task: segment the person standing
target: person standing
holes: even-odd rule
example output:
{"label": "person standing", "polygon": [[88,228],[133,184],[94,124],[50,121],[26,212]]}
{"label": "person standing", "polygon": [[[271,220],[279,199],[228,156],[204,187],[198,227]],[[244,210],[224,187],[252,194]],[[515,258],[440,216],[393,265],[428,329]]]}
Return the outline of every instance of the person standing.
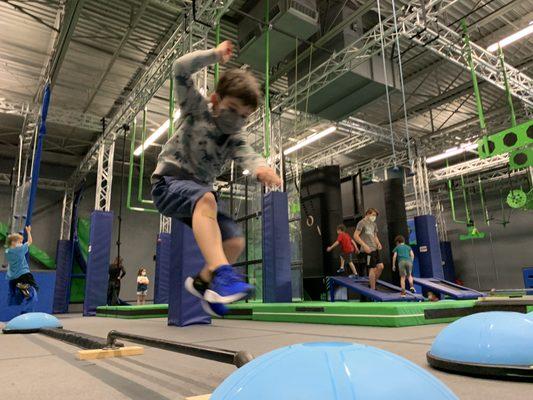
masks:
{"label": "person standing", "polygon": [[137,280],[137,305],[145,305],[148,288],[149,283],[149,279],[147,276],[147,272],[145,268],[141,266],[138,271]]}
{"label": "person standing", "polygon": [[376,283],[380,276],[384,268],[383,262],[381,260],[379,251],[383,248],[380,241],[379,242],[377,224],[375,222],[379,213],[375,208],[368,208],[365,213],[365,217],[357,224],[354,236],[355,241],[361,246],[361,251],[366,254],[366,263],[369,273],[370,288],[374,290],[376,289]]}
{"label": "person standing", "polygon": [[119,297],[121,286],[121,282],[122,278],[127,274],[123,265],[123,259],[120,257],[116,257],[112,264],[110,265],[109,270],[108,292],[107,299],[107,305],[119,305]]}

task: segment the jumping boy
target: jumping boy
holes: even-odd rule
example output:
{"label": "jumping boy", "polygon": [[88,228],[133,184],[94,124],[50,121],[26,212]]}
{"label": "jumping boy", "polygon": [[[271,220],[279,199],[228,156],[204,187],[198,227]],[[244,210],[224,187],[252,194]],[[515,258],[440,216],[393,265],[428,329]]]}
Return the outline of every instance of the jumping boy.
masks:
{"label": "jumping boy", "polygon": [[337,271],[337,273],[343,273],[345,269],[344,268],[345,262],[348,262],[352,272],[351,278],[358,275],[356,268],[353,262],[352,257],[353,253],[358,253],[358,249],[356,243],[351,239],[350,235],[346,233],[346,226],[342,224],[337,226],[336,232],[338,236],[335,242],[331,246],[327,247],[327,252],[331,251],[336,247],[340,245],[341,250],[340,261],[340,267]]}
{"label": "jumping boy", "polygon": [[16,293],[17,289],[23,294],[26,299],[30,298],[32,295],[32,288],[39,289],[30,270],[26,257],[29,250],[29,247],[32,243],[31,227],[27,225],[26,230],[28,239],[26,243],[23,243],[23,236],[19,234],[14,234],[8,235],[6,244],[8,248],[5,251],[6,259],[8,263],[8,269],[6,274],[6,278],[9,282],[10,293],[14,296]]}
{"label": "jumping boy", "polygon": [[226,311],[224,304],[233,302],[248,296],[254,288],[234,272],[232,266],[244,249],[244,241],[241,231],[233,219],[218,210],[213,185],[227,161],[234,160],[244,169],[248,169],[258,181],[268,186],[279,186],[282,182],[273,169],[269,168],[261,157],[247,143],[241,129],[245,126],[247,117],[257,108],[260,101],[259,85],[250,73],[237,69],[228,70],[221,77],[209,102],[195,88],[191,75],[203,68],[217,62],[225,63],[233,56],[233,44],[226,40],[213,50],[195,51],[180,58],[173,64],[174,87],[181,114],[175,133],[164,146],[159,156],[157,166],[152,176],[152,195],[155,205],[163,215],[176,218],[191,227],[206,264],[197,276],[187,278],[185,286],[188,291],[203,300],[202,304],[209,313],[219,315]]}
{"label": "jumping boy", "polygon": [[396,266],[396,262],[398,259],[398,266],[400,275],[401,293],[402,296],[405,296],[405,283],[406,275],[409,282],[411,292],[415,293],[414,283],[412,274],[414,257],[414,253],[410,247],[405,244],[405,239],[402,235],[398,235],[395,239],[396,246],[393,250],[393,260],[392,258],[393,271],[395,271]]}

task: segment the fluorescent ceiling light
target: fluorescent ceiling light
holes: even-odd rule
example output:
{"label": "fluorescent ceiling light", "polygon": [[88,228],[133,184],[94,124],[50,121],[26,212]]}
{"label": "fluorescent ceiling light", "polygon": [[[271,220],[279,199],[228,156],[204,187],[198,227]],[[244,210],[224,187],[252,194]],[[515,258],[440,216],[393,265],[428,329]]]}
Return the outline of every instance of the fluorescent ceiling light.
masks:
{"label": "fluorescent ceiling light", "polygon": [[[146,139],[144,143],[139,146],[134,152],[134,156],[139,156],[144,150],[150,146],[169,129],[169,120],[166,120],[163,124]],[[180,116],[180,110],[177,110],[173,117],[174,123]]]}
{"label": "fluorescent ceiling light", "polygon": [[446,150],[444,153],[433,156],[426,159],[426,164],[428,164],[443,160],[465,152],[474,150],[478,147],[477,143],[468,143],[460,145],[459,147],[454,147]]}
{"label": "fluorescent ceiling light", "polygon": [[332,126],[320,132],[311,135],[289,148],[284,151],[284,155],[290,154],[316,141],[321,139],[326,136],[336,131],[338,127]]}
{"label": "fluorescent ceiling light", "polygon": [[496,51],[500,47],[502,48],[533,33],[533,21],[530,21],[528,26],[521,30],[487,47],[487,51],[492,52]]}

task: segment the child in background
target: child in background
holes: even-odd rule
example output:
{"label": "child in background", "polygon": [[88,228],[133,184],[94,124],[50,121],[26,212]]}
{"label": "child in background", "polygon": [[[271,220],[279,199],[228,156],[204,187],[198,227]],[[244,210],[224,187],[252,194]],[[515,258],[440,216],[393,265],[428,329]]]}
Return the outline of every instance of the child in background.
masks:
{"label": "child in background", "polygon": [[440,298],[432,292],[430,291],[427,292],[428,300],[432,302],[436,302],[440,301]]}
{"label": "child in background", "polygon": [[147,276],[147,272],[145,268],[141,267],[138,271],[137,280],[137,305],[144,305],[146,301],[147,292],[149,283],[149,280]]}
{"label": "child in background", "polygon": [[30,271],[26,256],[32,243],[31,227],[27,225],[26,230],[28,238],[27,242],[23,244],[23,236],[19,234],[12,234],[7,237],[6,243],[8,247],[5,251],[6,259],[8,263],[8,268],[6,278],[9,282],[10,294],[15,295],[17,288],[27,300],[32,296],[32,287],[37,291],[38,287]]}
{"label": "child in background", "polygon": [[205,260],[205,265],[198,275],[186,278],[185,287],[190,293],[201,299],[204,309],[212,315],[224,315],[228,310],[224,305],[246,297],[255,289],[235,272],[232,266],[238,259],[246,244],[240,228],[231,216],[225,214],[217,207],[217,199],[213,186],[215,179],[221,175],[227,162],[234,160],[243,170],[248,169],[251,177],[268,186],[274,187],[281,185],[281,180],[260,155],[247,142],[247,137],[241,131],[246,125],[247,118],[258,108],[261,95],[260,87],[252,74],[240,69],[228,69],[222,74],[209,101],[195,88],[192,75],[203,68],[218,62],[225,64],[233,57],[233,44],[227,40],[213,49],[196,51],[185,55],[176,60],[173,66],[174,88],[181,115],[177,123],[175,134],[165,144],[158,158],[157,166],[151,178],[153,203],[164,216],[176,218],[191,227],[198,246]]}
{"label": "child in background", "polygon": [[355,242],[351,239],[350,235],[346,231],[346,226],[342,224],[339,224],[336,231],[338,236],[336,240],[332,245],[327,248],[328,253],[336,247],[340,245],[341,249],[340,262],[340,267],[337,271],[337,273],[343,273],[345,269],[344,268],[345,262],[348,262],[352,272],[352,276],[351,274],[350,277],[354,277],[358,275],[357,271],[353,262],[352,257],[353,253],[358,253],[359,251]]}
{"label": "child in background", "polygon": [[396,262],[398,259],[398,265],[400,276],[400,282],[402,291],[400,295],[405,296],[405,280],[407,275],[410,286],[410,291],[415,294],[415,291],[412,273],[413,268],[414,254],[412,250],[409,246],[405,244],[405,239],[402,235],[398,235],[395,239],[396,246],[393,250],[393,258],[392,263],[394,272],[396,268]]}

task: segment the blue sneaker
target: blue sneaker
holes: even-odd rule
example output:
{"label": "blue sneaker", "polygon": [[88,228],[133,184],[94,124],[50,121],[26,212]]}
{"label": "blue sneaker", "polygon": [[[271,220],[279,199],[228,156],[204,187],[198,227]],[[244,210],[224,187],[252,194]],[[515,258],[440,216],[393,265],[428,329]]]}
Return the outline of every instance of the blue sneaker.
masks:
{"label": "blue sneaker", "polygon": [[212,316],[217,317],[224,317],[227,313],[228,315],[229,310],[224,304],[220,303],[210,303],[204,300],[201,300],[201,305],[205,312]]}
{"label": "blue sneaker", "polygon": [[209,288],[205,291],[204,298],[208,303],[221,303],[225,304],[234,302],[242,299],[253,293],[254,287],[246,283],[241,276],[235,273],[231,265],[224,265],[215,270],[212,281]]}

